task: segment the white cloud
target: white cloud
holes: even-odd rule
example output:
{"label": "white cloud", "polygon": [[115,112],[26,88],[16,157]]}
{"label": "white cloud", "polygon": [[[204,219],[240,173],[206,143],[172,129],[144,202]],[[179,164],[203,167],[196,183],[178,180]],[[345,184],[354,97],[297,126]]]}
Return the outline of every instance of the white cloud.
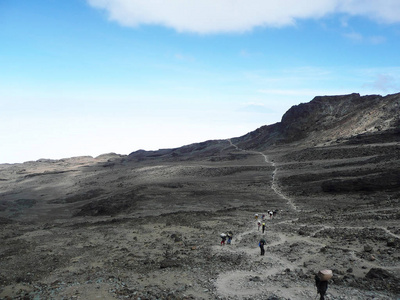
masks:
{"label": "white cloud", "polygon": [[400,1],[396,0],[346,0],[337,0],[338,7],[338,11],[351,15],[366,16],[377,21],[385,23],[393,23],[400,22]]}
{"label": "white cloud", "polygon": [[193,62],[195,61],[194,57],[187,55],[179,53],[177,53],[174,55],[175,59],[176,59],[180,61],[187,62]]}
{"label": "white cloud", "polygon": [[240,52],[240,56],[243,57],[251,57],[251,54],[246,50],[241,50]]}
{"label": "white cloud", "polygon": [[382,36],[363,36],[362,34],[355,32],[351,32],[343,35],[345,37],[356,43],[365,43],[375,45],[382,44],[386,42],[386,37]]}
{"label": "white cloud", "polygon": [[377,74],[374,80],[370,83],[363,85],[366,87],[371,87],[381,92],[388,92],[393,90],[397,90],[399,87],[397,83],[396,85],[396,78],[391,75],[385,74]]}
{"label": "white cloud", "polygon": [[349,21],[348,16],[343,16],[345,17],[340,18],[340,22],[342,27],[347,28],[349,26],[348,21]]}
{"label": "white cloud", "polygon": [[362,42],[364,39],[363,35],[359,34],[361,33],[354,32],[350,32],[352,33],[348,33],[344,34],[344,38],[345,37],[353,41],[354,42]]}
{"label": "white cloud", "polygon": [[242,104],[244,105],[237,111],[253,113],[261,113],[265,114],[266,113],[271,114],[269,113],[274,113],[274,111],[264,103],[250,102],[246,103]]}
{"label": "white cloud", "polygon": [[381,44],[386,42],[386,37],[380,36],[370,36],[368,39],[368,41],[372,44]]}
{"label": "white cloud", "polygon": [[221,32],[240,32],[247,31],[259,26],[278,27],[293,25],[299,19],[320,18],[328,14],[337,13],[364,16],[382,22],[392,23],[400,22],[400,1],[396,0],[300,0],[203,0],[199,1],[177,0],[87,0],[90,5],[97,8],[106,10],[110,19],[116,21],[125,26],[154,25],[160,25],[175,29],[180,32],[214,33]]}
{"label": "white cloud", "polygon": [[260,57],[264,56],[262,52],[259,52],[249,51],[245,49],[243,49],[239,52],[239,56],[243,58],[251,58]]}

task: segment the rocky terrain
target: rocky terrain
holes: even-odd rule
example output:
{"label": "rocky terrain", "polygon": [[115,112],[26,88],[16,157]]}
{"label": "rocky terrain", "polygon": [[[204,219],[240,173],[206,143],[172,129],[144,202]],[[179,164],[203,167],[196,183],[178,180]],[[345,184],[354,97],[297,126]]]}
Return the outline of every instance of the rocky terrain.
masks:
{"label": "rocky terrain", "polygon": [[[400,299],[400,94],[385,96],[352,94],[340,96],[323,96],[290,108],[279,123],[262,127],[241,137],[224,140],[207,141],[178,148],[155,151],[137,151],[128,155],[108,154],[97,157],[78,157],[59,160],[41,160],[16,164],[0,164],[0,299],[300,299],[315,299],[317,295],[313,276],[319,269],[333,269],[334,276],[330,282],[326,299]],[[279,211],[273,218],[265,217],[266,233],[259,231],[254,217],[275,209]],[[234,232],[232,244],[221,246],[219,234],[228,231]],[[263,237],[267,242],[265,256],[260,256],[258,242]]]}

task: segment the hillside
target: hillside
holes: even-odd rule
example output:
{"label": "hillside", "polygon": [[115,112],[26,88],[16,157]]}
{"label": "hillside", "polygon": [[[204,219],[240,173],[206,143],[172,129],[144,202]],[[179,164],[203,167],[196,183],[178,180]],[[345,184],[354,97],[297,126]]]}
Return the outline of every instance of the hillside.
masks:
{"label": "hillside", "polygon": [[[328,299],[397,299],[400,294],[400,94],[384,96],[351,94],[338,96],[317,96],[312,101],[291,107],[278,123],[264,126],[243,136],[224,140],[211,140],[177,148],[154,151],[137,151],[127,155],[107,154],[96,157],[77,157],[60,160],[41,160],[17,164],[0,164],[0,223],[2,227],[0,251],[0,299],[96,299],[280,299],[315,299],[313,276],[320,268],[331,268],[335,275],[328,288]],[[266,219],[267,231],[264,235],[256,226],[254,213],[261,215],[269,210],[279,210],[275,217]],[[231,230],[235,233],[232,245],[219,246],[219,234]],[[266,255],[261,258],[257,244],[261,237],[267,240]]]}

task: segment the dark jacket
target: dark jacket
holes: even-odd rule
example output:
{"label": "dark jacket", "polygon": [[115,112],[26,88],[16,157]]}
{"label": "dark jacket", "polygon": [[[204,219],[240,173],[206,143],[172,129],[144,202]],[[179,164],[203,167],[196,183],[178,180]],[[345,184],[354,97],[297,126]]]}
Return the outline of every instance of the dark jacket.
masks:
{"label": "dark jacket", "polygon": [[328,286],[328,281],[321,281],[317,274],[316,276],[315,274],[315,281],[318,293],[322,295],[324,295],[326,293]]}

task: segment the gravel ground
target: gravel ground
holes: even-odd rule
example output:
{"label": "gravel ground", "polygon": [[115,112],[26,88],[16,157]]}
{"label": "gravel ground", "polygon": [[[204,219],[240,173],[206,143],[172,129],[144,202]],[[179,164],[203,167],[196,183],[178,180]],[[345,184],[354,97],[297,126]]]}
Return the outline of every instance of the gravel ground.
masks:
{"label": "gravel ground", "polygon": [[[173,157],[140,160],[112,154],[93,159],[87,157],[58,161],[41,161],[15,165],[0,165],[0,208],[1,241],[0,248],[0,299],[293,299],[315,299],[317,295],[313,278],[318,269],[333,269],[334,275],[330,282],[326,299],[400,299],[400,210],[397,190],[349,191],[345,193],[332,193],[323,190],[324,182],[350,178],[371,168],[376,170],[384,166],[386,162],[368,161],[372,155],[354,157],[336,148],[325,148],[326,160],[315,154],[306,159],[304,150],[299,152],[283,147],[264,152],[246,151],[227,141],[220,141],[217,154],[177,159]],[[266,233],[259,231],[254,217],[275,209],[279,212],[272,218],[266,217]],[[221,246],[219,234],[233,231],[232,244]],[[267,242],[265,256],[261,256],[258,242],[263,237]]]}

